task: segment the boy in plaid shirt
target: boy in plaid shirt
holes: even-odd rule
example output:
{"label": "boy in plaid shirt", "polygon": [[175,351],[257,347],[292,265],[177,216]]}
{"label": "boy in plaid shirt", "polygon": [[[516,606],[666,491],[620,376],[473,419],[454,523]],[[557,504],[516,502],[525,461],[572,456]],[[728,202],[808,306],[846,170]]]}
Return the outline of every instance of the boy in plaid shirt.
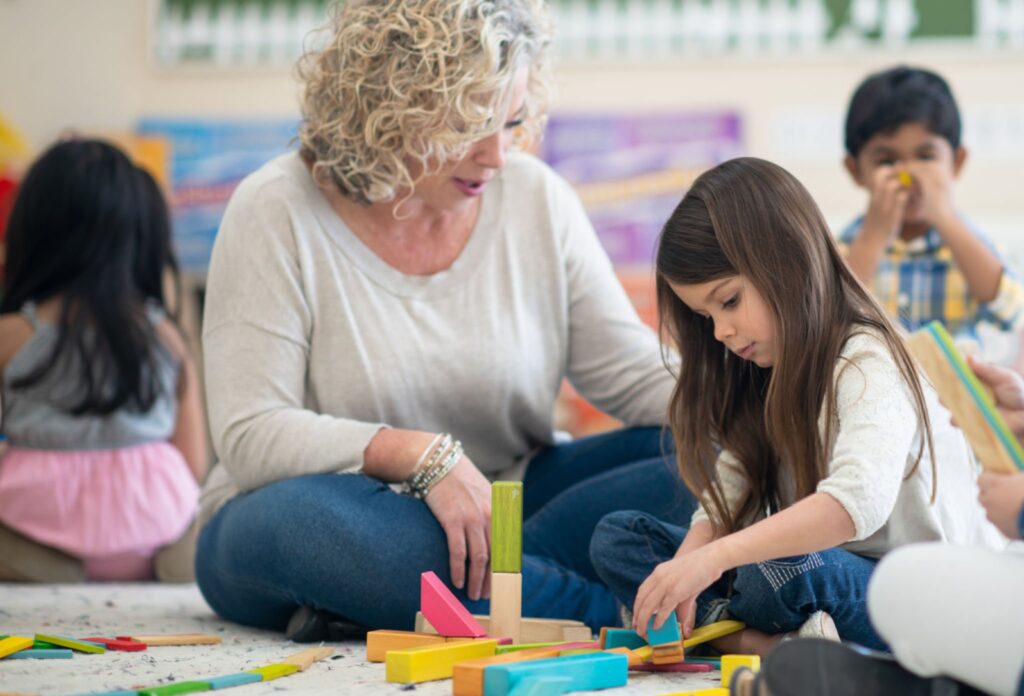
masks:
{"label": "boy in plaid shirt", "polygon": [[976,325],[984,320],[1003,330],[1024,327],[1024,288],[990,242],[959,213],[953,201],[953,185],[962,169],[968,153],[961,143],[961,123],[958,107],[947,83],[938,75],[922,69],[899,66],[869,76],[854,92],[847,114],[845,130],[845,166],[857,185],[869,191],[868,209],[840,234],[849,265],[895,319],[910,332],[933,320],[942,321],[953,335],[976,337]]}

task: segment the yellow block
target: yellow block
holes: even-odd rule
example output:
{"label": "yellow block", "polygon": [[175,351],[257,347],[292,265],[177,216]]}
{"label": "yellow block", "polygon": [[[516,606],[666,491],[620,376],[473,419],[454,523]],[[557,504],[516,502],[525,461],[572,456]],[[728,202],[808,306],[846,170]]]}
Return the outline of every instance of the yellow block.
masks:
{"label": "yellow block", "polygon": [[386,682],[415,683],[453,677],[453,666],[459,662],[476,658],[494,656],[497,648],[497,640],[478,640],[456,643],[446,643],[442,645],[431,645],[405,650],[392,650],[386,654]]}
{"label": "yellow block", "polygon": [[721,683],[723,687],[728,687],[734,671],[739,667],[748,667],[755,672],[759,671],[760,667],[760,656],[754,655],[723,655],[721,658]]}
{"label": "yellow block", "polygon": [[442,636],[405,631],[375,630],[367,633],[367,661],[372,662],[384,662],[387,652],[394,650],[403,650],[430,645],[443,645],[447,640]]}
{"label": "yellow block", "polygon": [[653,646],[647,645],[630,651],[628,658],[628,662],[630,665],[634,664],[634,660],[638,660],[641,663],[648,661],[653,657]]}
{"label": "yellow block", "polygon": [[326,646],[314,647],[289,656],[283,659],[281,663],[293,665],[300,671],[304,671],[312,664],[333,654],[335,648]]}
{"label": "yellow block", "polygon": [[730,696],[728,688],[710,688],[692,691],[666,693],[659,696]]}
{"label": "yellow block", "polygon": [[905,188],[911,187],[913,180],[910,174],[906,170],[901,170],[898,174],[898,179],[900,184]]}
{"label": "yellow block", "polygon": [[268,681],[289,675],[299,671],[297,666],[293,664],[282,664],[279,663],[245,671],[251,673],[260,674],[264,681]]}
{"label": "yellow block", "polygon": [[731,620],[725,620],[712,623],[695,629],[691,632],[691,636],[684,640],[684,648],[689,648],[739,631],[745,628],[745,624],[743,622]]}
{"label": "yellow block", "polygon": [[0,641],[0,659],[13,653],[33,647],[33,638],[18,636],[10,636]]}

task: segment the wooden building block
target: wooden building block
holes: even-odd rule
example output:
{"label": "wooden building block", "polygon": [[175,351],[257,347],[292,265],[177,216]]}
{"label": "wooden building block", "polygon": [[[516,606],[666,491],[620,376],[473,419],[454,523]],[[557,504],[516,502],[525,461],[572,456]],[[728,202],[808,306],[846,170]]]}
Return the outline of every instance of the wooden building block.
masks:
{"label": "wooden building block", "polygon": [[634,661],[634,658],[639,660],[641,662],[645,662],[650,661],[653,655],[653,647],[649,645],[631,650],[630,653],[635,657],[630,659],[631,665]]}
{"label": "wooden building block", "polygon": [[686,661],[667,664],[644,663],[634,666],[630,666],[631,671],[652,672],[704,673],[713,671],[716,668],[711,664],[703,662],[691,662]]}
{"label": "wooden building block", "polygon": [[193,633],[187,634],[162,634],[148,635],[116,636],[120,640],[134,640],[151,646],[207,645],[214,644],[220,644],[223,640],[218,636],[209,634]]}
{"label": "wooden building block", "polygon": [[245,670],[250,673],[258,674],[262,677],[262,681],[269,681],[293,674],[298,671],[297,667],[291,664],[276,663],[268,665],[250,670]]}
{"label": "wooden building block", "polygon": [[425,617],[440,635],[456,637],[483,637],[487,632],[472,616],[437,576],[431,570],[421,574],[420,608]]}
{"label": "wooden building block", "polygon": [[372,662],[384,662],[388,651],[395,650],[401,650],[429,645],[445,644],[446,640],[443,636],[403,631],[376,630],[367,632],[367,661]]}
{"label": "wooden building block", "polygon": [[494,656],[497,646],[496,640],[479,640],[431,645],[404,650],[394,650],[387,653],[386,660],[386,681],[393,683],[415,683],[453,677],[453,666],[459,662],[476,658]]}
{"label": "wooden building block", "polygon": [[673,692],[668,694],[664,694],[660,696],[730,696],[728,688],[709,688],[690,691]]}
{"label": "wooden building block", "polygon": [[568,676],[572,680],[567,690],[592,690],[624,686],[628,679],[628,661],[625,655],[599,653],[568,657],[552,658],[533,661],[495,665],[486,668],[484,678],[484,696],[507,696],[525,679],[537,676]]}
{"label": "wooden building block", "polygon": [[217,690],[264,681],[262,675],[249,672],[242,672],[218,677],[208,680],[211,690]]}
{"label": "wooden building block", "polygon": [[453,666],[453,696],[483,696],[484,684],[484,673],[486,668],[495,664],[505,664],[546,658],[557,657],[560,646],[547,646],[515,651],[488,657],[459,662]]}
{"label": "wooden building block", "polygon": [[632,650],[621,646],[620,647],[610,648],[604,651],[606,652],[616,654],[622,654],[626,656],[628,667],[631,669],[644,663]]}
{"label": "wooden building block", "polygon": [[674,609],[665,620],[660,629],[654,629],[656,615],[652,615],[648,622],[647,629],[647,641],[650,645],[655,646],[667,643],[673,643],[682,639],[679,623]]}
{"label": "wooden building block", "polygon": [[69,659],[73,657],[73,650],[64,648],[33,648],[12,653],[4,658],[9,660],[14,659]]}
{"label": "wooden building block", "polygon": [[[580,621],[565,619],[522,618],[521,623],[521,642],[529,644],[538,643],[593,641],[591,630]],[[420,611],[416,614],[415,632],[437,634],[438,632]],[[490,632],[490,617],[486,615],[473,615],[474,619],[479,623],[486,633]]]}
{"label": "wooden building block", "polygon": [[28,649],[33,646],[33,639],[21,636],[9,636],[0,640],[0,658],[3,658],[14,653]]}
{"label": "wooden building block", "polygon": [[588,648],[599,649],[599,644],[595,641],[557,641],[553,642],[523,643],[515,645],[501,646],[497,648],[496,654],[505,654],[513,652],[543,648],[555,648],[559,651],[577,648]]}
{"label": "wooden building block", "polygon": [[318,646],[309,648],[282,659],[280,663],[295,665],[299,671],[303,671],[316,662],[332,655],[335,651],[334,647],[324,646]]}
{"label": "wooden building block", "polygon": [[522,598],[522,575],[517,573],[492,572],[491,577],[491,596],[490,605],[491,609],[489,631],[497,635],[512,637],[512,644],[521,642]]}
{"label": "wooden building block", "polygon": [[721,682],[722,686],[728,688],[733,672],[739,667],[748,667],[755,672],[759,671],[760,667],[760,657],[757,655],[723,655],[721,658]]}
{"label": "wooden building block", "polygon": [[203,681],[184,681],[140,689],[136,692],[140,696],[175,696],[179,694],[184,694],[202,692],[210,690],[210,686],[209,682]]}
{"label": "wooden building block", "polygon": [[115,639],[99,637],[88,637],[81,640],[101,644],[109,650],[118,651],[139,651],[146,650],[148,646],[144,643],[130,639]]}
{"label": "wooden building block", "polygon": [[492,484],[491,531],[491,568],[494,573],[510,573],[519,574],[522,570],[522,532],[523,486],[522,482],[506,482],[500,481]]}
{"label": "wooden building block", "polygon": [[689,648],[742,630],[746,627],[743,622],[731,620],[725,620],[716,622],[694,629],[689,638],[685,639],[683,643],[685,648]]}
{"label": "wooden building block", "polygon": [[681,640],[674,643],[667,643],[653,647],[651,662],[656,665],[661,665],[678,663],[684,661],[685,653]]}
{"label": "wooden building block", "polygon": [[996,408],[988,391],[979,381],[954,345],[948,333],[938,322],[932,322],[907,338],[907,345],[918,361],[944,404],[951,412],[970,443],[981,465],[987,470],[1003,473],[1013,473],[1024,468],[1024,451]]}
{"label": "wooden building block", "polygon": [[628,629],[607,628],[602,630],[605,634],[605,640],[602,645],[606,649],[621,647],[625,647],[631,650],[649,644],[646,640],[636,632]]}
{"label": "wooden building block", "polygon": [[106,648],[99,644],[86,641],[72,639],[67,637],[36,633],[36,639],[59,647],[71,649],[78,652],[97,654],[101,654],[106,652]]}
{"label": "wooden building block", "polygon": [[568,691],[573,680],[566,676],[546,675],[526,678],[513,689],[510,696],[560,696]]}

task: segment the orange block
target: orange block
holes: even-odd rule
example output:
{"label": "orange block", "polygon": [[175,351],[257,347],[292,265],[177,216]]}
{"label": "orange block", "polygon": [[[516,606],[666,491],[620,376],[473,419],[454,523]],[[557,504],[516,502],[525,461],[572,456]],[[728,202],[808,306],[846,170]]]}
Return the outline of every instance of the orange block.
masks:
{"label": "orange block", "polygon": [[499,655],[464,661],[455,664],[453,670],[453,696],[484,696],[484,673],[486,668],[493,665],[533,660],[553,657],[557,657],[561,650],[561,646],[550,646],[506,653]]}
{"label": "orange block", "polygon": [[367,633],[367,661],[372,662],[384,662],[386,658],[386,653],[391,650],[401,650],[433,644],[445,643],[446,639],[442,636],[405,631],[375,630]]}

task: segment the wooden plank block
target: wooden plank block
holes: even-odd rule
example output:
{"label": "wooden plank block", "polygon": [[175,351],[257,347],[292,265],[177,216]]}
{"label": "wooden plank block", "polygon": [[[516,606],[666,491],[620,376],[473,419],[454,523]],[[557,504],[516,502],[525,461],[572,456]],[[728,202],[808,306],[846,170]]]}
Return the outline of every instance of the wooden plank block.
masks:
{"label": "wooden plank block", "polygon": [[634,658],[629,661],[632,663],[638,659],[641,663],[649,661],[653,655],[653,646],[647,645],[630,651]]}
{"label": "wooden plank block", "polygon": [[446,638],[437,635],[402,631],[375,630],[367,633],[367,661],[372,662],[384,662],[388,651],[406,649],[428,645],[445,644]]}
{"label": "wooden plank block", "polygon": [[453,696],[483,696],[484,684],[484,673],[486,668],[494,664],[503,664],[554,657],[558,655],[560,646],[548,646],[521,650],[488,657],[459,662],[453,666]]}
{"label": "wooden plank block", "polygon": [[[561,634],[561,639],[565,641],[591,641],[593,638],[593,632],[587,626],[563,626]],[[525,628],[524,631],[524,641],[525,639]]]}
{"label": "wooden plank block", "polygon": [[139,696],[174,696],[180,694],[184,694],[202,692],[210,690],[210,686],[209,682],[203,681],[184,681],[163,685],[143,688],[137,691]]}
{"label": "wooden plank block", "polygon": [[[90,692],[74,695],[77,696],[137,696],[138,692],[134,690],[115,690],[117,691],[99,692]],[[2,693],[0,696],[4,696]]]}
{"label": "wooden plank block", "polygon": [[1024,468],[1024,451],[996,408],[988,391],[980,382],[954,346],[951,338],[939,322],[933,322],[908,337],[907,345],[921,366],[944,404],[951,412],[970,443],[981,465],[988,470],[1003,473],[1013,473]]}
{"label": "wooden plank block", "polygon": [[35,637],[39,640],[64,648],[69,648],[78,652],[97,654],[101,654],[106,652],[106,648],[99,644],[86,641],[72,639],[68,637],[37,633]]}
{"label": "wooden plank block", "polygon": [[88,637],[81,640],[101,644],[109,650],[120,651],[139,651],[146,650],[148,646],[144,643],[130,639],[115,639],[99,637]]}
{"label": "wooden plank block", "polygon": [[510,696],[560,696],[568,691],[573,679],[565,676],[547,675],[526,678],[511,692]]}
{"label": "wooden plank block", "polygon": [[522,522],[523,486],[522,482],[506,482],[500,481],[492,484],[491,533],[491,568],[494,573],[510,573],[519,574],[522,570]]}
{"label": "wooden plank block", "polygon": [[9,660],[16,659],[69,659],[73,657],[73,651],[65,648],[31,648],[33,649],[24,650],[12,653],[4,658]]}
{"label": "wooden plank block", "polygon": [[293,674],[299,670],[295,665],[289,664],[275,663],[273,664],[264,666],[250,670],[245,670],[250,673],[258,674],[262,677],[262,681],[269,681]]}
{"label": "wooden plank block", "polygon": [[281,663],[295,665],[299,671],[303,671],[316,662],[332,655],[335,651],[334,647],[324,646],[312,647],[289,656],[281,660]]}
{"label": "wooden plank block", "polygon": [[674,692],[661,695],[662,696],[730,696],[728,688],[719,688],[714,688],[702,689],[690,691]]}
{"label": "wooden plank block", "polygon": [[31,648],[33,645],[33,639],[21,636],[10,636],[0,640],[0,658],[3,658],[14,653]]}
{"label": "wooden plank block", "polygon": [[633,651],[625,647],[618,647],[605,650],[605,652],[625,655],[627,658],[628,667],[631,669],[643,663],[633,652]]}
{"label": "wooden plank block", "polygon": [[262,675],[248,672],[242,672],[218,677],[208,680],[211,690],[218,690],[226,688],[259,682],[263,681]]}
{"label": "wooden plank block", "polygon": [[[592,633],[589,628],[579,621],[567,619],[522,618],[521,623],[521,641],[528,644],[541,643],[592,641]],[[438,632],[423,615],[421,611],[416,613],[415,632],[437,634]],[[486,615],[472,615],[487,633],[490,626],[490,617]]]}
{"label": "wooden plank block", "polygon": [[497,646],[497,640],[478,640],[427,646],[403,650],[393,650],[386,655],[386,681],[393,683],[415,683],[452,677],[454,665],[459,662],[476,658],[494,656]]}
{"label": "wooden plank block", "polygon": [[437,576],[431,570],[421,574],[420,608],[425,617],[441,636],[483,637],[487,632],[472,616]]}
{"label": "wooden plank block", "polygon": [[660,629],[654,629],[656,615],[652,615],[648,622],[647,629],[647,642],[652,646],[657,646],[663,644],[677,642],[682,639],[680,628],[675,610],[673,610],[665,620]]}
{"label": "wooden plank block", "polygon": [[522,600],[522,574],[516,573],[493,572],[491,576],[491,609],[489,630],[497,635],[512,637],[512,644],[521,642]]}
{"label": "wooden plank block", "polygon": [[626,685],[628,677],[628,661],[625,655],[602,653],[591,654],[489,666],[485,671],[484,684],[484,696],[506,696],[526,678],[551,675],[571,677],[569,691],[611,688]]}
{"label": "wooden plank block", "polygon": [[116,636],[120,640],[134,640],[152,646],[204,645],[213,644],[219,644],[223,641],[219,636],[199,633],[190,633],[188,634],[166,634],[148,635]]}
{"label": "wooden plank block", "polygon": [[711,664],[703,662],[685,662],[680,662],[665,664],[642,663],[634,666],[630,666],[630,671],[653,672],[669,672],[692,673],[701,673],[714,671],[715,667]]}
{"label": "wooden plank block", "polygon": [[653,646],[651,662],[656,665],[675,664],[683,661],[685,656],[684,648],[681,641],[677,641],[674,643],[669,643]]}
{"label": "wooden plank block", "polygon": [[683,643],[685,648],[689,648],[742,630],[746,627],[743,622],[731,620],[725,620],[716,622],[694,629],[689,638],[685,639]]}
{"label": "wooden plank block", "polygon": [[542,648],[558,648],[559,651],[568,649],[579,648],[592,648],[599,649],[599,644],[595,641],[557,641],[553,642],[525,643],[515,645],[503,646],[499,646],[496,652],[498,654],[506,654],[512,652]]}
{"label": "wooden plank block", "polygon": [[649,643],[635,631],[624,629],[607,628],[601,630],[605,632],[605,640],[602,646],[606,649],[621,647],[625,647],[631,650],[641,647]]}

